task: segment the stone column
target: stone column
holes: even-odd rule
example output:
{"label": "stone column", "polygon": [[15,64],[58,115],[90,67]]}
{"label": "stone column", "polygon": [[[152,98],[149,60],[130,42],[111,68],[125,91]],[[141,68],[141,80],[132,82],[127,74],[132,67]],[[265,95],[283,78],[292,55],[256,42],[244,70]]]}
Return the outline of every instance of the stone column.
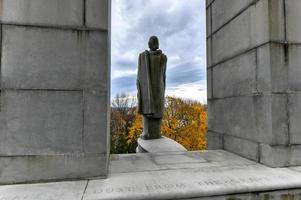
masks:
{"label": "stone column", "polygon": [[108,169],[109,143],[109,111],[110,65],[109,61],[110,31],[109,13],[110,7],[108,0],[0,0],[1,13],[1,92],[0,99],[1,103],[0,112],[0,184],[62,179],[94,177],[105,177]]}
{"label": "stone column", "polygon": [[297,0],[207,0],[207,51],[208,57],[207,62],[208,84],[209,126],[208,140],[210,149],[224,149],[267,165],[274,167],[301,165],[301,44],[301,1]]}

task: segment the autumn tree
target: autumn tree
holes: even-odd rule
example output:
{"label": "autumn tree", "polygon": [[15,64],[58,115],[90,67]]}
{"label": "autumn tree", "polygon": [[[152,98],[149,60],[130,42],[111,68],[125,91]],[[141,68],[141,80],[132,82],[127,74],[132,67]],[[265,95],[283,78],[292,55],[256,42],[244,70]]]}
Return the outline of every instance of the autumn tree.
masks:
{"label": "autumn tree", "polygon": [[[207,148],[207,110],[205,106],[198,102],[172,97],[167,97],[165,103],[165,111],[161,130],[163,135],[172,139],[178,142],[182,145],[189,150],[202,150]],[[133,125],[129,130],[129,134],[127,143],[131,146],[137,146],[137,141],[138,137],[142,134],[143,128],[143,124],[142,117],[136,113],[135,118]]]}
{"label": "autumn tree", "polygon": [[136,148],[137,146],[137,141],[140,135],[142,134],[143,130],[143,122],[142,115],[138,114],[137,110],[135,114],[135,119],[132,126],[131,126],[129,130],[129,134],[127,140],[127,145],[131,147],[132,149],[133,147]]}
{"label": "autumn tree", "polygon": [[178,142],[182,145],[189,150],[202,150],[207,148],[207,110],[205,106],[200,103],[195,101],[185,100],[179,98],[171,97],[167,97],[166,100],[165,114],[163,119],[162,130],[161,128],[162,134]]}
{"label": "autumn tree", "polygon": [[132,148],[129,148],[128,144],[127,143],[129,132],[130,127],[132,127],[135,117],[136,103],[136,99],[133,98],[125,94],[117,94],[113,100],[112,102],[111,109],[111,144],[111,153],[134,153],[136,149]]}

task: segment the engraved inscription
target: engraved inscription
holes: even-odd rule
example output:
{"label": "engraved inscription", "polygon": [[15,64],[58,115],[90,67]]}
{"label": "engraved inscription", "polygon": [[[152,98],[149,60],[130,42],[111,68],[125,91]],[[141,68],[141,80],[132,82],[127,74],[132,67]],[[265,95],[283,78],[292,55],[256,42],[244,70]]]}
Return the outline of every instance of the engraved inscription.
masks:
{"label": "engraved inscription", "polygon": [[159,191],[178,190],[183,190],[188,187],[183,183],[178,183],[176,184],[172,183],[168,183],[166,184],[149,184],[142,186],[132,186],[116,187],[112,187],[102,188],[91,191],[90,195],[91,194],[99,194],[104,193],[108,194],[113,193],[134,193],[143,191],[152,192]]}
{"label": "engraved inscription", "polygon": [[259,177],[261,178],[255,177],[251,177],[249,178],[240,178],[236,179],[234,178],[230,178],[222,180],[208,180],[197,182],[199,186],[209,186],[226,185],[235,184],[252,183],[256,183],[260,182],[271,181],[269,178],[265,177]]}

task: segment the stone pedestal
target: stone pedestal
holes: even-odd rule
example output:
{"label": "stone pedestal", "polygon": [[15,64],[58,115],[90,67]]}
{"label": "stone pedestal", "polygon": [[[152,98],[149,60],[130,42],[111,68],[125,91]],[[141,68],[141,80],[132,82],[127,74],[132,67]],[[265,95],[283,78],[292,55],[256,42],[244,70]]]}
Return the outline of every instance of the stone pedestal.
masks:
{"label": "stone pedestal", "polygon": [[138,146],[136,150],[137,153],[148,153],[167,152],[175,152],[188,151],[182,145],[171,139],[164,136],[159,139],[146,140],[139,138],[138,141]]}

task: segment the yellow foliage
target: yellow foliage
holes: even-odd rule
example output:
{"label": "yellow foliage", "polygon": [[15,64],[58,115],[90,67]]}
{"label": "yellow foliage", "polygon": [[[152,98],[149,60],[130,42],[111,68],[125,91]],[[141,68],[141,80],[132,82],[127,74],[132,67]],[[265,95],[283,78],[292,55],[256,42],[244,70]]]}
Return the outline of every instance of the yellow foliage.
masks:
{"label": "yellow foliage", "polygon": [[162,130],[161,128],[162,134],[178,142],[182,145],[189,150],[203,150],[207,148],[207,111],[205,106],[200,103],[192,101],[184,100],[178,98],[172,97],[167,97],[166,100],[165,114],[163,119]]}
{"label": "yellow foliage", "polygon": [[143,124],[142,115],[138,114],[138,112],[136,112],[135,117],[135,119],[132,126],[130,127],[129,132],[127,143],[130,145],[132,144],[132,145],[136,144],[139,137],[142,133],[143,129]]}
{"label": "yellow foliage", "polygon": [[[203,150],[207,148],[207,110],[205,106],[200,103],[192,101],[183,100],[178,98],[172,97],[167,97],[166,100],[165,111],[161,131],[163,135],[172,139],[178,142],[182,145],[189,150]],[[142,134],[143,129],[143,125],[142,116],[136,113],[135,119],[133,125],[130,127],[127,142],[130,145],[135,145],[139,136]]]}

